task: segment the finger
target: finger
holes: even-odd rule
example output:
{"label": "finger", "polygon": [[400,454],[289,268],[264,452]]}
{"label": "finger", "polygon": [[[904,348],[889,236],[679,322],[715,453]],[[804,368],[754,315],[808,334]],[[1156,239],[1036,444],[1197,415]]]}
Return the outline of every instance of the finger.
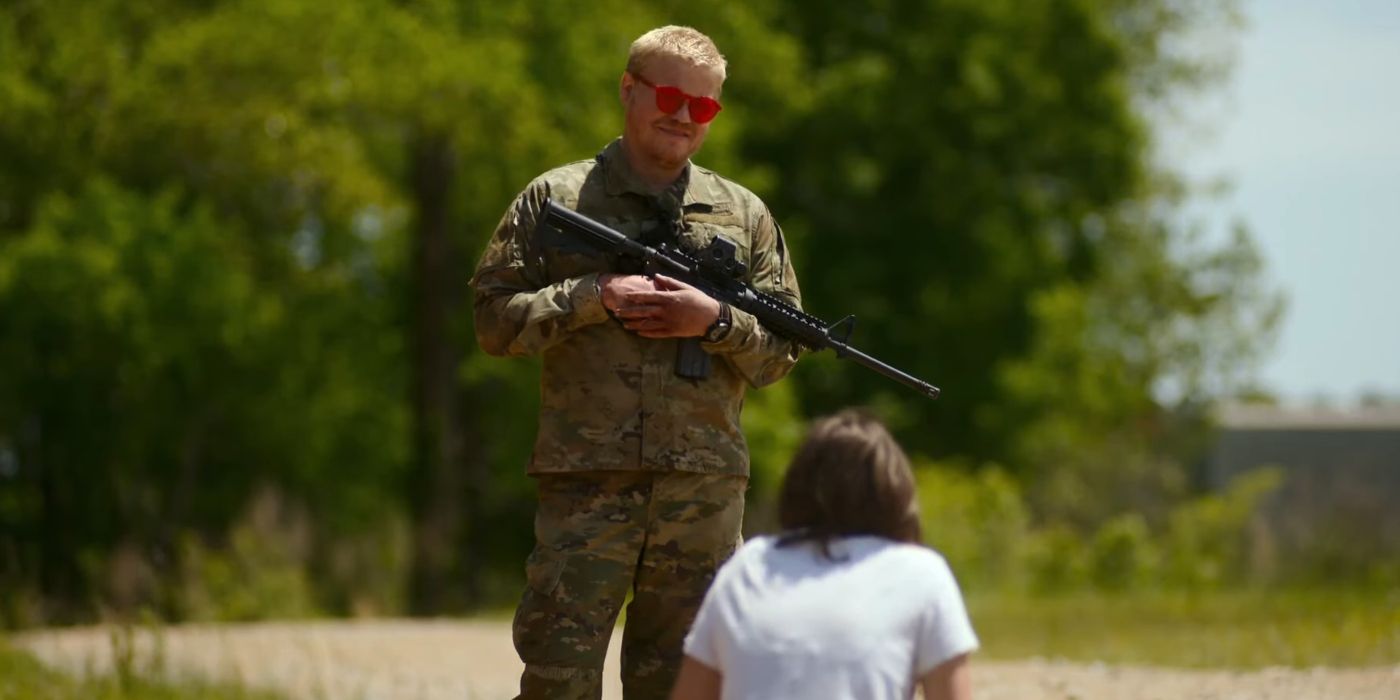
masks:
{"label": "finger", "polygon": [[640,319],[657,317],[661,314],[662,308],[657,306],[647,305],[637,305],[621,307],[614,312],[617,317],[624,319]]}
{"label": "finger", "polygon": [[644,337],[666,337],[666,334],[670,332],[670,326],[664,322],[653,319],[625,323],[623,327]]}
{"label": "finger", "polygon": [[692,289],[693,287],[677,279],[660,274],[653,275],[658,289],[666,291],[676,291]]}
{"label": "finger", "polygon": [[653,291],[657,288],[652,279],[648,277],[637,276],[629,278],[630,283],[626,285],[624,293],[641,292],[648,292]]}
{"label": "finger", "polygon": [[630,292],[624,295],[624,302],[630,305],[667,305],[676,302],[676,296],[674,292],[654,291],[637,291],[635,292]]}

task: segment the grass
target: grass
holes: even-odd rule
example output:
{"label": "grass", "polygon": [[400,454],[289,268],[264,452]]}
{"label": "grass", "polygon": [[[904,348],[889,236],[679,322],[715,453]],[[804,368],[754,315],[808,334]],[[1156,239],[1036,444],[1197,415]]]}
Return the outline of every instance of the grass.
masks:
{"label": "grass", "polygon": [[283,700],[283,696],[270,692],[249,690],[236,685],[189,680],[174,681],[147,677],[138,673],[130,666],[119,667],[114,674],[76,678],[48,668],[31,655],[15,648],[0,639],[0,700]]}
{"label": "grass", "polygon": [[[971,595],[968,602],[975,627],[982,641],[981,659],[1020,660],[1036,657],[1082,662],[1241,670],[1278,666],[1299,667],[1391,666],[1400,664],[1400,589],[1364,591],[1220,592],[1200,593],[1072,594],[1055,597],[1028,597],[1005,595]],[[76,677],[47,668],[29,654],[0,640],[0,700],[285,700],[283,695],[233,684],[169,678],[158,659],[148,664],[135,663],[129,636],[112,639],[116,667],[111,674]]]}
{"label": "grass", "polygon": [[1077,594],[1053,598],[971,597],[968,602],[974,625],[982,641],[981,657],[1006,660],[1036,657],[1111,663],[1203,668],[1254,669],[1273,666],[1304,667],[1322,666],[1349,667],[1400,664],[1400,590],[1380,591],[1231,592],[1109,595]]}

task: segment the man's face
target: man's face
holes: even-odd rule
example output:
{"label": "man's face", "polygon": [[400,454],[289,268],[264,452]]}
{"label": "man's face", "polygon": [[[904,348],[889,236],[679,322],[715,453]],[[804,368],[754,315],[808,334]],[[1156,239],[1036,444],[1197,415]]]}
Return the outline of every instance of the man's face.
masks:
{"label": "man's face", "polygon": [[[688,102],[675,112],[665,114],[657,107],[655,90],[625,72],[621,80],[620,92],[626,115],[624,139],[634,157],[643,159],[655,167],[668,170],[679,169],[701,147],[710,125],[697,123],[691,117]],[[680,58],[664,56],[654,60],[645,68],[639,71],[640,77],[657,86],[673,86],[690,95],[718,99],[723,80],[712,69],[694,66]]]}

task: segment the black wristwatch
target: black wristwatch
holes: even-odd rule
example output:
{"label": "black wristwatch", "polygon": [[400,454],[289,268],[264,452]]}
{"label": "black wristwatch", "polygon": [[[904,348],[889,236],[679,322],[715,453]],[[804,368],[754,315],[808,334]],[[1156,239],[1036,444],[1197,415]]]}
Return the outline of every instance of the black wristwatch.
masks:
{"label": "black wristwatch", "polygon": [[732,322],[730,306],[725,303],[721,303],[719,314],[715,321],[710,325],[703,337],[703,341],[712,343],[720,341],[727,335],[732,326]]}

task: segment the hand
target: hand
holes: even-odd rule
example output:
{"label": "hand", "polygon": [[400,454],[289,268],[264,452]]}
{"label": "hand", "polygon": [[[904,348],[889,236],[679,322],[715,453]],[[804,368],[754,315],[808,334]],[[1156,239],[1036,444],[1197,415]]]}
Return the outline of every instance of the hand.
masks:
{"label": "hand", "polygon": [[703,336],[720,314],[720,303],[697,289],[678,280],[661,275],[655,275],[652,280],[656,289],[630,291],[624,294],[622,304],[614,313],[623,323],[625,328],[647,338],[682,338]]}
{"label": "hand", "polygon": [[616,314],[622,305],[625,295],[632,292],[649,291],[654,291],[656,287],[652,279],[646,276],[639,275],[600,274],[598,281],[601,292],[603,306],[609,311]]}

